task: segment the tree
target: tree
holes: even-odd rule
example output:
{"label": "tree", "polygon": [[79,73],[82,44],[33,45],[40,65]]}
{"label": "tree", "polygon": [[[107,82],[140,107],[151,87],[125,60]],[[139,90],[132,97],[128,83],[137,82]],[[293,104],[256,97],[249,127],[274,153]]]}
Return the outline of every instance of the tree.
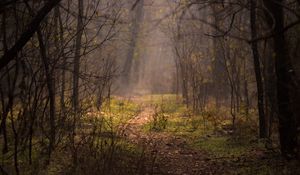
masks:
{"label": "tree", "polygon": [[275,66],[277,81],[277,99],[278,107],[279,129],[280,140],[281,150],[282,154],[287,157],[295,157],[298,146],[297,139],[298,135],[297,130],[297,116],[296,112],[293,108],[293,102],[297,95],[297,89],[300,87],[297,87],[297,80],[295,76],[294,68],[292,67],[287,46],[284,30],[284,21],[283,0],[264,0],[264,3],[269,13],[267,17],[267,23],[272,31],[274,35],[273,41],[274,39],[273,49],[275,62]]}
{"label": "tree", "polygon": [[49,0],[44,6],[44,7],[39,10],[36,15],[32,20],[28,26],[26,31],[24,31],[18,40],[12,48],[11,48],[1,57],[0,62],[0,70],[11,62],[15,57],[18,53],[32,37],[34,34],[38,29],[40,24],[43,20],[48,14],[61,0]]}
{"label": "tree", "polygon": [[[123,85],[125,85],[129,86],[130,82],[130,72],[132,68],[132,65],[134,57],[136,51],[136,47],[138,39],[138,35],[140,31],[141,22],[143,17],[144,0],[137,0],[133,6],[132,10],[135,10],[135,12],[132,18],[131,31],[132,32],[131,35],[130,40],[129,47],[126,60],[125,61],[123,73]],[[124,87],[125,89],[129,87]]]}
{"label": "tree", "polygon": [[73,73],[73,92],[72,103],[74,115],[73,124],[73,134],[72,143],[74,148],[73,153],[73,159],[75,167],[76,167],[77,163],[77,152],[75,144],[76,128],[78,118],[79,114],[79,83],[80,69],[80,65],[81,51],[82,43],[83,25],[83,10],[84,6],[83,4],[83,0],[78,0],[78,7],[77,26],[77,32],[76,37],[75,50]]}
{"label": "tree", "polygon": [[[260,57],[258,49],[258,45],[257,42],[252,42],[251,45],[252,50],[254,67],[256,80],[257,95],[258,101],[257,99],[257,104],[259,116],[259,134],[260,138],[266,138],[267,136],[267,131],[265,114],[264,109],[264,100],[263,83],[262,79],[260,61]],[[256,0],[250,0],[250,16],[251,34],[251,38],[253,39],[257,37],[256,20],[256,15],[257,4]]]}

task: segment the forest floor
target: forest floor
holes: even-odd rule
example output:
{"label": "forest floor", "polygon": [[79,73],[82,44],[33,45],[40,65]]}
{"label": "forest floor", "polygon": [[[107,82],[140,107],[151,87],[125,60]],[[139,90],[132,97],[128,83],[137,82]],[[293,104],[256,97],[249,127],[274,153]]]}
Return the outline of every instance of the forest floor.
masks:
{"label": "forest floor", "polygon": [[[183,104],[180,96],[169,94],[149,95],[125,97],[114,96],[103,105],[101,110],[95,109],[86,112],[80,119],[82,124],[77,127],[76,147],[70,149],[69,137],[63,138],[53,154],[49,165],[45,168],[44,160],[45,154],[37,147],[34,151],[32,165],[28,165],[28,157],[25,153],[20,155],[20,166],[23,170],[21,174],[36,174],[55,175],[60,174],[71,175],[96,175],[100,174],[109,175],[209,175],[300,175],[300,162],[295,160],[286,160],[281,158],[275,132],[271,143],[257,138],[257,115],[255,110],[250,111],[249,116],[242,113],[237,116],[235,129],[233,132],[230,115],[227,108],[214,109],[212,105],[197,113],[193,112]],[[13,158],[2,159],[2,163],[9,174],[14,174]],[[74,166],[72,154],[76,153],[78,163]],[[64,129],[60,127],[61,131],[68,132]],[[88,99],[87,104],[92,102]]]}
{"label": "forest floor", "polygon": [[[131,143],[143,148],[145,155],[148,159],[146,160],[144,173],[151,174],[191,175],[210,174],[300,174],[298,166],[299,162],[287,162],[279,157],[278,152],[265,149],[258,140],[248,140],[244,143],[237,141],[239,137],[234,139],[226,132],[217,133],[194,125],[200,121],[186,118],[193,118],[190,116],[186,117],[187,111],[182,111],[178,112],[179,106],[174,107],[173,100],[164,100],[160,102],[151,98],[151,103],[147,98],[135,97],[130,99],[141,107],[140,113],[119,127],[120,135],[130,141]],[[188,131],[187,128],[194,128]],[[165,107],[159,106],[164,104]]]}
{"label": "forest floor", "polygon": [[[102,109],[87,112],[81,119],[81,125],[77,130],[78,134],[76,151],[79,162],[77,166],[73,166],[72,150],[68,149],[67,138],[55,152],[49,166],[45,169],[41,163],[41,159],[44,155],[35,150],[36,155],[31,167],[26,162],[27,156],[21,157],[24,162],[21,166],[26,170],[23,174],[41,174],[52,175],[61,174],[84,175],[88,174],[95,175],[101,174],[108,175],[214,175],[300,175],[300,163],[295,160],[287,161],[280,156],[279,148],[277,142],[268,143],[266,148],[266,141],[257,138],[257,114],[253,109],[248,116],[241,114],[237,117],[235,131],[232,130],[231,119],[227,109],[216,109],[209,107],[201,112],[195,113],[183,105],[181,97],[171,94],[149,95],[125,97],[115,96],[104,104]],[[6,168],[13,173],[13,164],[8,162]]]}
{"label": "forest floor", "polygon": [[127,137],[132,143],[137,144],[141,146],[147,150],[147,153],[154,154],[154,158],[155,160],[154,165],[150,165],[150,169],[148,168],[149,173],[154,174],[172,174],[176,175],[205,174],[216,174],[219,170],[223,173],[223,166],[219,167],[212,163],[208,155],[202,151],[193,149],[186,147],[186,143],[185,139],[171,135],[171,134],[160,132],[152,132],[146,133],[142,131],[142,126],[152,121],[155,109],[149,106],[144,106],[140,114],[134,118],[130,120],[123,126],[121,128],[123,131],[123,136]]}

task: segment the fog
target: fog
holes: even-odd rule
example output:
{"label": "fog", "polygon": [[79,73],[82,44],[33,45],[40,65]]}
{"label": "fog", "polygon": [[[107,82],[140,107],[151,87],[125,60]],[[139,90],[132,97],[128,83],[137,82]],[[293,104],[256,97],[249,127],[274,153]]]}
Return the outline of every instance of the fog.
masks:
{"label": "fog", "polygon": [[140,29],[138,32],[136,43],[134,50],[133,64],[131,65],[129,79],[128,85],[129,89],[127,93],[138,94],[163,93],[170,93],[174,92],[174,84],[176,80],[175,70],[174,55],[172,49],[172,45],[169,37],[167,36],[168,30],[164,24],[169,20],[168,17],[171,13],[171,9],[167,0],[163,1],[145,1],[143,8],[143,11],[140,24]]}

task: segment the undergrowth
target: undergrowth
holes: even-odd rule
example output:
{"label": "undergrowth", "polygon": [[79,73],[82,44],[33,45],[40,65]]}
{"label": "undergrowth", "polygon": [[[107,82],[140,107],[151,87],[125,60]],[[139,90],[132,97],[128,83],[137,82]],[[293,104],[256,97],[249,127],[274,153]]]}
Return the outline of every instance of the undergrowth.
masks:
{"label": "undergrowth", "polygon": [[187,145],[184,145],[192,149],[202,151],[209,155],[211,160],[229,166],[229,170],[228,174],[243,174],[241,175],[264,174],[297,174],[299,171],[298,164],[294,162],[287,162],[281,159],[279,155],[279,150],[273,145],[271,150],[266,149],[266,140],[262,140],[258,138],[258,132],[257,113],[253,110],[247,115],[242,111],[236,116],[235,127],[232,127],[232,122],[228,109],[218,109],[210,108],[198,113],[194,113],[181,103],[179,97],[169,95],[165,97],[161,96],[146,97],[149,99],[148,103],[156,106],[155,114],[153,121],[143,126],[143,132],[158,132],[167,133],[185,140]]}

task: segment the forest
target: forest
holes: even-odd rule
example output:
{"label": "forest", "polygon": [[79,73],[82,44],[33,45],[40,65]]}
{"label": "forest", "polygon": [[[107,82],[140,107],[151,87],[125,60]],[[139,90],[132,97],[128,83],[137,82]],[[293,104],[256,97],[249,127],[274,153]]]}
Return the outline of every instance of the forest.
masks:
{"label": "forest", "polygon": [[0,0],[0,175],[222,175],[300,175],[300,0]]}

